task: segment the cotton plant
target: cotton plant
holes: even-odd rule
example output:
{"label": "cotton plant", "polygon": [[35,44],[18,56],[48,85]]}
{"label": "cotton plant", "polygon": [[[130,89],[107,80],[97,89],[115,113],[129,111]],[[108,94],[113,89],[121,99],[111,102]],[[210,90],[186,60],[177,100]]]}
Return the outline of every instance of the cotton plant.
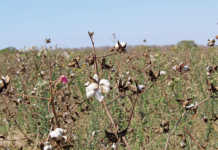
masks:
{"label": "cotton plant", "polygon": [[110,84],[109,80],[104,79],[100,79],[99,81],[99,78],[97,74],[96,74],[93,76],[94,82],[90,83],[91,82],[87,82],[85,83],[86,89],[86,94],[87,98],[93,97],[93,96],[100,102],[101,102],[105,99],[104,98],[103,94],[105,94],[109,93],[110,89]]}

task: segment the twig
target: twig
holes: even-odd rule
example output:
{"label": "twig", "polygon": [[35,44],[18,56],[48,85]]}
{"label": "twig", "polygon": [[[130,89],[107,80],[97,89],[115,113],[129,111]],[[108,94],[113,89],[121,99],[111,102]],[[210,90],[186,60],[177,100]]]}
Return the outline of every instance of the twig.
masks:
{"label": "twig", "polygon": [[93,49],[94,54],[93,57],[95,64],[95,70],[97,75],[99,76],[98,67],[97,61],[96,52],[94,40],[93,38],[94,32],[87,32],[89,33],[89,37],[90,37]]}

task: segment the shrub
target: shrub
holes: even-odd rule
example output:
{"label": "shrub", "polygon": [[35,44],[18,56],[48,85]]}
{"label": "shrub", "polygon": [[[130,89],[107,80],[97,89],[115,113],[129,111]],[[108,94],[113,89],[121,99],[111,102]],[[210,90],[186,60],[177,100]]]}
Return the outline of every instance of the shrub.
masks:
{"label": "shrub", "polygon": [[196,48],[197,46],[197,44],[192,40],[183,40],[179,42],[178,41],[177,46],[179,48]]}

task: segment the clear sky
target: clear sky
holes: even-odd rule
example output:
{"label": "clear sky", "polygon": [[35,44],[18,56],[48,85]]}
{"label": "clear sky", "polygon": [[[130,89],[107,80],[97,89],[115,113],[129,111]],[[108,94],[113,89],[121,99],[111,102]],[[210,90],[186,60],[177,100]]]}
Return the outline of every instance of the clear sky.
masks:
{"label": "clear sky", "polygon": [[2,0],[0,3],[0,19],[1,23],[0,28],[0,48],[11,46],[22,48],[25,46],[29,47],[33,45],[38,46],[44,45],[43,44],[45,37],[50,37],[54,43],[61,47],[85,47],[91,45],[87,32],[88,30],[96,32],[95,33],[96,46],[113,45],[112,38],[112,33],[116,33],[118,39],[125,41],[130,45],[142,44],[142,39],[147,39],[147,44],[154,44],[159,45],[174,44],[181,40],[194,40],[199,44],[206,44],[208,38],[214,37],[218,32],[218,0],[85,0]]}

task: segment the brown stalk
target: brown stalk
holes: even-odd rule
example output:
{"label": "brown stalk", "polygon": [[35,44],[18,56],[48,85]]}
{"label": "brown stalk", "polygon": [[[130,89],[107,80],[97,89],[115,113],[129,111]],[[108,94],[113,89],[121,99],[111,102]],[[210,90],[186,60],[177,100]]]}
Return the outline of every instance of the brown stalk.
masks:
{"label": "brown stalk", "polygon": [[88,32],[92,45],[94,54],[93,53],[93,57],[95,64],[95,70],[97,75],[99,76],[98,67],[97,61],[96,52],[94,40],[93,38],[94,32]]}
{"label": "brown stalk", "polygon": [[117,127],[109,111],[105,102],[106,101],[102,101],[103,107],[104,108],[106,113],[112,124],[115,130],[116,129],[117,131]]}
{"label": "brown stalk", "polygon": [[[58,128],[59,126],[57,115],[55,108],[53,90],[52,74],[52,66],[50,60],[49,62],[49,57],[47,60],[47,63],[49,67],[49,84],[50,96],[48,106],[48,112],[49,110],[49,106],[51,103],[52,107],[52,111],[55,119],[55,124]],[[47,47],[46,50],[48,50]]]}
{"label": "brown stalk", "polygon": [[49,64],[49,74],[50,78],[49,81],[50,79],[49,83],[50,95],[50,97],[48,105],[51,103],[52,107],[52,111],[54,115],[55,119],[56,126],[60,127],[59,126],[57,115],[55,108],[54,99],[53,92],[52,77],[52,70],[50,62]]}

